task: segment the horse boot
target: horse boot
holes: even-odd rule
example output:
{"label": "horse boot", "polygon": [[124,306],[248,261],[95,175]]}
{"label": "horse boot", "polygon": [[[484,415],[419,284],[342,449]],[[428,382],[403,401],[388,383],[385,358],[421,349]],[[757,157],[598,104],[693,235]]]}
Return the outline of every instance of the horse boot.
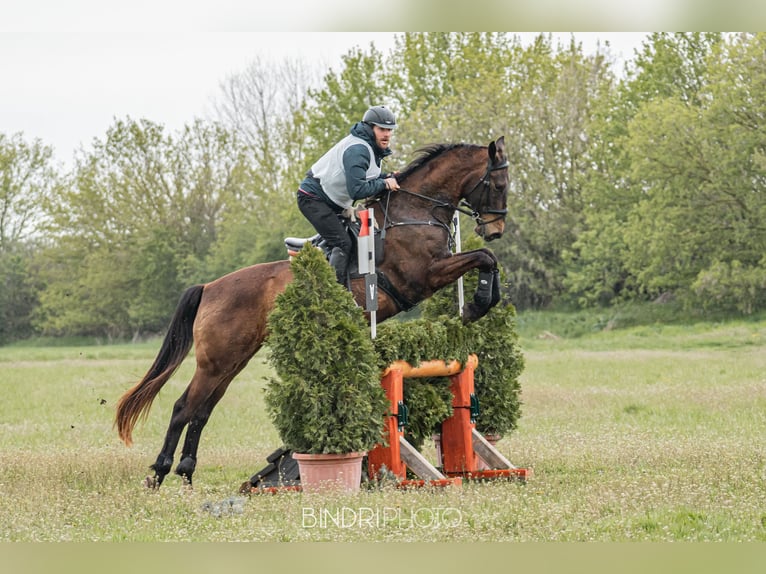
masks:
{"label": "horse boot", "polygon": [[349,255],[339,247],[334,247],[329,257],[329,263],[334,268],[336,276],[336,280],[345,287],[347,287],[347,271],[349,263]]}
{"label": "horse boot", "polygon": [[492,295],[490,305],[492,307],[496,306],[501,300],[500,285],[500,279],[499,270],[495,269],[492,273],[493,277],[492,291]]}
{"label": "horse boot", "polygon": [[[494,285],[497,281],[493,272],[480,271],[479,274],[478,285],[473,300],[476,305],[485,310],[489,309],[492,304],[493,297]],[[499,296],[499,291],[497,293]]]}

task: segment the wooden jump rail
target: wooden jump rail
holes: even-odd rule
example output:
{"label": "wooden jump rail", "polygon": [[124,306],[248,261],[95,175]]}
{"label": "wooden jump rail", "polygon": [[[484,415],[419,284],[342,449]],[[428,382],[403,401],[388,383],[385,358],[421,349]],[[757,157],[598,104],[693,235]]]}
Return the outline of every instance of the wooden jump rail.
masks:
{"label": "wooden jump rail", "polygon": [[[478,364],[478,358],[472,353],[464,366],[457,359],[447,363],[440,360],[422,362],[414,366],[404,361],[395,361],[383,372],[381,382],[390,403],[390,413],[384,422],[384,435],[387,439],[388,446],[378,445],[368,453],[368,475],[374,480],[383,467],[398,477],[400,486],[409,486],[462,484],[462,479],[487,479],[516,478],[524,481],[531,474],[529,470],[515,467],[476,430],[474,420],[474,372]],[[453,396],[453,415],[442,422],[441,435],[442,466],[441,471],[434,466],[404,438],[404,428],[406,424],[406,407],[403,400],[404,378],[446,376],[450,378],[450,386]],[[423,480],[416,481],[406,480],[407,467]],[[491,468],[479,469],[479,457]]]}

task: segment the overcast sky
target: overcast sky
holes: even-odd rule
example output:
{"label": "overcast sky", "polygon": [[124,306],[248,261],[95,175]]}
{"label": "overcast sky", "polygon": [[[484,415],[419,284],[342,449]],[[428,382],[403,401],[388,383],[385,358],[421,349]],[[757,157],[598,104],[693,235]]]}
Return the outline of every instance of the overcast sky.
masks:
{"label": "overcast sky", "polygon": [[[57,160],[69,164],[76,149],[82,146],[88,149],[94,137],[102,140],[115,118],[144,118],[163,125],[170,131],[176,131],[197,117],[208,118],[212,116],[212,100],[220,96],[220,85],[228,76],[241,72],[257,57],[280,60],[285,56],[293,56],[313,62],[325,69],[329,66],[339,69],[340,57],[356,46],[366,49],[372,41],[384,55],[394,46],[395,33],[345,32],[301,32],[279,33],[253,32],[117,32],[109,33],[45,31],[8,31],[0,28],[0,133],[10,135],[21,131],[28,142],[37,138],[54,147]],[[574,36],[588,53],[594,51],[597,43],[608,41],[615,57],[629,59],[641,44],[644,34],[635,32],[593,33],[575,32]],[[522,41],[528,42],[535,33],[521,33]],[[570,34],[560,34],[562,41],[567,42]]]}

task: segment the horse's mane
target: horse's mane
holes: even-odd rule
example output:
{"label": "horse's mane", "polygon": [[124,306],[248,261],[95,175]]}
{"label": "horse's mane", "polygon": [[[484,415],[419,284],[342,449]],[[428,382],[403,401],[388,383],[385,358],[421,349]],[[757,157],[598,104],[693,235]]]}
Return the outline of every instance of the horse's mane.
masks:
{"label": "horse's mane", "polygon": [[458,148],[468,148],[479,147],[471,144],[461,143],[453,143],[451,144],[442,143],[438,144],[432,144],[418,149],[416,152],[419,155],[403,169],[397,177],[400,181],[408,176],[432,160],[451,150]]}

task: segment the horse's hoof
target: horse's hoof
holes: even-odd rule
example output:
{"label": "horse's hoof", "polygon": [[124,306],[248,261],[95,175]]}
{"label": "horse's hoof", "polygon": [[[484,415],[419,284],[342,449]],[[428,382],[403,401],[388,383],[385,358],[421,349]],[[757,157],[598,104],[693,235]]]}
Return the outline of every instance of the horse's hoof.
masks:
{"label": "horse's hoof", "polygon": [[156,476],[154,477],[147,476],[144,480],[143,482],[143,486],[151,490],[155,490],[159,488],[159,483]]}

